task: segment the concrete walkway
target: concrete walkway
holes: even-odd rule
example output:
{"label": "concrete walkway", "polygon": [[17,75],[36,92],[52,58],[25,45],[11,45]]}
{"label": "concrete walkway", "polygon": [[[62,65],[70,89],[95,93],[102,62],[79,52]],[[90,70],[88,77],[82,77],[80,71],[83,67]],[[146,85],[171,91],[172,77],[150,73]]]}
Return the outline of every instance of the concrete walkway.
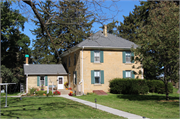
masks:
{"label": "concrete walkway", "polygon": [[[115,109],[105,106],[98,104],[97,105],[97,109],[108,112],[109,113],[120,116],[130,119],[147,119],[149,118],[144,118],[141,116],[133,114],[126,112],[116,109]],[[75,101],[86,105],[90,106],[94,108],[96,108],[95,105],[95,103],[94,103],[80,99],[70,96],[62,95],[59,96],[61,97]]]}

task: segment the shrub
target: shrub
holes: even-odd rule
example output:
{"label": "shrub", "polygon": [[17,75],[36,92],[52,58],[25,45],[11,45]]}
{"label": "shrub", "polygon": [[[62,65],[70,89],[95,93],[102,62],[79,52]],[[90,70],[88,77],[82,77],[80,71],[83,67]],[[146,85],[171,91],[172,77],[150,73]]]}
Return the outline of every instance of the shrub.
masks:
{"label": "shrub", "polygon": [[149,89],[146,83],[146,80],[138,79],[127,79],[115,78],[115,79],[110,81],[110,91],[111,93],[120,94],[145,94],[147,93]]}
{"label": "shrub", "polygon": [[48,96],[52,96],[52,94],[53,96],[52,91],[49,90],[49,93],[47,95],[47,90],[45,94]]}
{"label": "shrub", "polygon": [[[149,92],[152,92],[153,94],[153,92],[161,94],[165,94],[165,85],[163,81],[159,80],[147,80],[147,84],[149,88]],[[168,93],[173,93],[173,88],[172,83],[169,82],[167,87],[168,89]]]}
{"label": "shrub", "polygon": [[154,93],[156,89],[157,85],[156,80],[147,80],[147,85],[149,88],[149,92],[150,92]]}
{"label": "shrub", "polygon": [[30,90],[30,94],[34,94],[35,91],[36,93],[37,88],[31,88]]}
{"label": "shrub", "polygon": [[56,95],[60,95],[61,93],[60,92],[56,90],[53,94]]}
{"label": "shrub", "polygon": [[43,91],[39,90],[41,91],[36,91],[36,95],[38,95],[42,96],[42,95],[47,93],[47,91]]}

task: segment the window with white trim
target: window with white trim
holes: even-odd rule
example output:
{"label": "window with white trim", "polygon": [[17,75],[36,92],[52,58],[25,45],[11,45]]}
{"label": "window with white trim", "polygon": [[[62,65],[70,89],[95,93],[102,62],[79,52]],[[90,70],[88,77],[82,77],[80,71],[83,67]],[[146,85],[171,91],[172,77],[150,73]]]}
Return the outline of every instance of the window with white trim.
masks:
{"label": "window with white trim", "polygon": [[45,83],[45,76],[40,76],[40,86],[44,85],[43,86],[46,84]]}
{"label": "window with white trim", "polygon": [[126,52],[125,57],[126,55],[126,61],[127,63],[131,63],[131,52]]}
{"label": "window with white trim", "polygon": [[126,78],[132,78],[131,73],[131,71],[126,71]]}
{"label": "window with white trim", "polygon": [[100,60],[100,51],[94,51],[94,62],[98,62],[99,64]]}
{"label": "window with white trim", "polygon": [[101,74],[100,76],[100,71],[94,71],[94,76],[95,84],[101,84],[101,76],[100,78]]}

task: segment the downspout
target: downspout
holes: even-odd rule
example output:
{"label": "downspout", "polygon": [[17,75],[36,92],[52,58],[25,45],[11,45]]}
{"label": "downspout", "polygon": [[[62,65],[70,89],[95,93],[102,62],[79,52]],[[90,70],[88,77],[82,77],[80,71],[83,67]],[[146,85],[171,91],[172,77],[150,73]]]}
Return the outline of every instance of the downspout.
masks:
{"label": "downspout", "polygon": [[28,92],[28,74],[26,74],[26,95]]}
{"label": "downspout", "polygon": [[82,76],[81,74],[82,78],[81,76],[81,82],[79,82],[79,84],[82,83],[82,92],[84,95],[84,87],[83,74],[83,53],[84,45],[82,48],[82,66],[81,71],[82,69]]}

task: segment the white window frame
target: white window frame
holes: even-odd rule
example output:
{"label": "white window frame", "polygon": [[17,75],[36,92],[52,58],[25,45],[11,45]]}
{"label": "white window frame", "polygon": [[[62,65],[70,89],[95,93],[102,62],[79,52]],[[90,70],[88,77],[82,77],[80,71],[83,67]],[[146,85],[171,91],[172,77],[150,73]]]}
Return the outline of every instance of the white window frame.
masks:
{"label": "white window frame", "polygon": [[70,60],[70,55],[69,57],[69,61],[68,64],[70,68],[70,63],[71,65]]}
{"label": "white window frame", "polygon": [[[126,72],[125,76],[126,74],[126,78],[132,78],[132,74],[131,70],[126,70],[125,74]],[[127,73],[130,73],[130,77],[127,77]]]}
{"label": "white window frame", "polygon": [[41,77],[44,77],[44,81],[43,87],[44,85],[45,87],[45,76],[40,76],[40,87],[41,86],[43,85],[41,83],[43,80],[41,80]]}
{"label": "white window frame", "polygon": [[[100,59],[101,55],[100,57],[100,51],[96,50],[97,51],[94,51],[94,63],[100,63]],[[97,61],[95,60],[96,58],[95,53],[99,53],[99,61]]]}
{"label": "white window frame", "polygon": [[[101,74],[100,70],[94,70],[94,81],[95,84],[101,84]],[[98,77],[99,77],[99,83],[96,83],[96,82],[95,78]],[[95,75],[96,73],[95,72],[99,72],[99,76],[97,76]]]}
{"label": "white window frame", "polygon": [[76,65],[76,52],[74,55],[74,65]]}
{"label": "white window frame", "polygon": [[[126,63],[131,63],[131,52],[125,52]],[[130,55],[130,61],[127,61],[127,57],[129,57]]]}

